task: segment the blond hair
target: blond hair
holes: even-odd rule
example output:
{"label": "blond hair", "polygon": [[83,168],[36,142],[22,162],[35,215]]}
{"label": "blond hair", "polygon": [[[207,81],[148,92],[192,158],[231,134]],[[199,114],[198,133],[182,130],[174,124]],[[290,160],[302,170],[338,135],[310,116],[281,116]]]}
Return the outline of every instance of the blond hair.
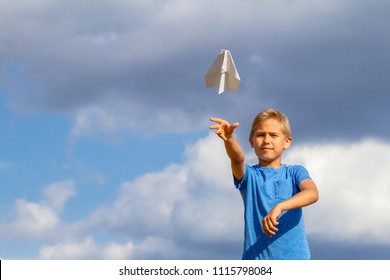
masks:
{"label": "blond hair", "polygon": [[254,129],[255,125],[259,123],[264,122],[270,119],[274,119],[280,122],[282,132],[285,137],[291,137],[291,130],[290,123],[286,115],[279,111],[274,109],[268,109],[259,113],[255,118],[252,124],[250,133],[250,137],[253,137],[254,133]]}

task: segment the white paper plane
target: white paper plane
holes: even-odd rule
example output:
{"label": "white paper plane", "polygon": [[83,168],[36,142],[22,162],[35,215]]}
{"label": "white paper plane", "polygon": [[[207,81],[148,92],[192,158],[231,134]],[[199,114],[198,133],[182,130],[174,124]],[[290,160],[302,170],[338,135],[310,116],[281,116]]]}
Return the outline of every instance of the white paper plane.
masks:
{"label": "white paper plane", "polygon": [[222,50],[218,56],[209,69],[205,76],[206,87],[208,88],[213,87],[217,88],[219,95],[227,89],[232,92],[236,92],[237,88],[240,83],[240,77],[236,68],[231,54],[229,50]]}

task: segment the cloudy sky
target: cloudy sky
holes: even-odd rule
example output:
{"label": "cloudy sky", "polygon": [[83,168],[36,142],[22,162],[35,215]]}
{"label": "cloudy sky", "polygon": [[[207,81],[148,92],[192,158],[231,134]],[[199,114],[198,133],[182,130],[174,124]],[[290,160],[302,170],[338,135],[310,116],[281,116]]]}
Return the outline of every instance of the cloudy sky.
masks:
{"label": "cloudy sky", "polygon": [[[304,210],[306,227],[314,259],[390,259],[390,203],[390,156],[390,109],[390,71],[389,0],[322,0],[224,0],[66,0],[0,0],[0,224],[0,258],[31,259],[240,259],[243,239],[243,208],[240,195],[234,188],[223,144],[208,127],[210,117],[220,117],[232,122],[238,121],[237,136],[246,152],[248,164],[255,164],[256,160],[247,140],[250,124],[256,114],[266,108],[275,107],[289,115],[293,131],[293,146],[285,153],[284,164],[304,164],[319,187],[320,201]],[[218,95],[215,89],[205,89],[204,75],[222,48],[230,50],[242,80],[237,92]]]}

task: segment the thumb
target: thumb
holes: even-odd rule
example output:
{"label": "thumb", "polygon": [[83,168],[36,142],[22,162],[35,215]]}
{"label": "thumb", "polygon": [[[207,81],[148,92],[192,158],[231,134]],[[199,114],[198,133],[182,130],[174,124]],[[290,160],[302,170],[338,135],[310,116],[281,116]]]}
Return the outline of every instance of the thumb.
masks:
{"label": "thumb", "polygon": [[229,134],[233,134],[234,129],[240,125],[238,124],[240,123],[236,122],[230,125],[229,126],[227,129],[227,131]]}
{"label": "thumb", "polygon": [[231,128],[234,129],[240,125],[238,124],[240,123],[236,122],[232,124],[231,123]]}

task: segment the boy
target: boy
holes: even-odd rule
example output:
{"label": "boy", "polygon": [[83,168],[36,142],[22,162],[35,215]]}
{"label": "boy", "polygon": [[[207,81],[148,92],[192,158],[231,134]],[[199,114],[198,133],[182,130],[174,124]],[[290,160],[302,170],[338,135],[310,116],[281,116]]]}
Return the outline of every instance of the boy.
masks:
{"label": "boy", "polygon": [[217,124],[210,126],[224,142],[226,151],[231,161],[231,166],[235,185],[239,190],[243,199],[244,207],[245,227],[244,250],[242,259],[310,259],[310,253],[305,232],[302,213],[302,207],[315,203],[318,199],[318,189],[303,166],[282,164],[282,152],[292,144],[291,130],[288,118],[282,113],[273,109],[268,109],[257,115],[252,124],[249,141],[258,159],[258,165],[249,166],[245,162],[245,156],[233,133],[240,124],[236,122],[230,125],[227,121],[217,118],[209,119]]}

